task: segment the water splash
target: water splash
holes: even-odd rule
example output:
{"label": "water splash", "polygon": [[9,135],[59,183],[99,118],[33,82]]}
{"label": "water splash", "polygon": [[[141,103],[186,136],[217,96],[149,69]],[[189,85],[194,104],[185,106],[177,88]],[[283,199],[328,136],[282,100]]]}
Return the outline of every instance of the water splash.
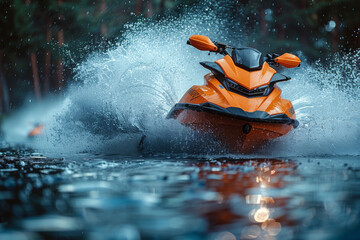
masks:
{"label": "water splash", "polygon": [[205,58],[213,61],[217,59],[214,55],[209,57],[186,45],[187,38],[194,34],[202,34],[210,36],[214,39],[225,41],[227,35],[223,27],[227,23],[224,19],[218,18],[216,14],[200,6],[196,8],[197,12],[188,13],[177,19],[166,19],[155,23],[148,20],[141,21],[127,26],[127,31],[118,45],[105,53],[95,53],[75,69],[77,84],[70,88],[62,108],[46,123],[47,129],[47,134],[41,138],[37,139],[36,148],[57,150],[55,148],[72,152],[87,151],[104,152],[120,152],[126,154],[138,154],[138,147],[140,139],[146,134],[146,143],[148,152],[178,152],[185,151],[192,152],[200,146],[202,141],[197,141],[196,135],[173,120],[164,120],[170,109],[180,98],[187,89],[194,84],[202,82],[203,75],[208,72],[197,64]]}
{"label": "water splash", "polygon": [[356,155],[360,154],[360,109],[359,104],[360,76],[359,61],[360,50],[346,54],[337,54],[323,66],[319,61],[313,65],[305,64],[295,72],[288,73],[294,77],[289,83],[279,84],[282,88],[284,97],[292,100],[300,125],[295,131],[276,142],[276,147],[274,152],[278,151],[282,154],[289,155],[312,155],[335,154]]}
{"label": "water splash", "polygon": [[[104,53],[95,53],[75,69],[77,83],[70,88],[62,105],[45,123],[47,129],[46,134],[33,143],[37,149],[59,153],[82,152],[86,151],[99,152],[114,152],[126,155],[140,155],[139,146],[142,136],[146,135],[143,152],[154,154],[170,153],[191,154],[204,154],[225,153],[221,144],[208,136],[201,135],[182,126],[174,120],[165,120],[166,114],[190,86],[202,83],[203,75],[208,72],[197,63],[201,61],[215,61],[219,56],[208,56],[204,53],[185,45],[187,38],[194,34],[208,35],[215,40],[225,42],[233,42],[233,35],[237,33],[237,39],[247,39],[240,26],[229,27],[229,21],[220,16],[225,16],[227,9],[223,8],[224,14],[219,13],[200,6],[179,18],[165,19],[156,23],[146,20],[129,25],[122,41],[111,50]],[[285,70],[285,74],[294,77],[291,81],[279,84],[283,91],[283,96],[293,102],[300,125],[295,131],[270,143],[258,154],[275,157],[333,154],[360,154],[359,72],[359,50],[351,55],[337,56],[325,67],[318,63],[311,65],[304,63],[300,69]]]}

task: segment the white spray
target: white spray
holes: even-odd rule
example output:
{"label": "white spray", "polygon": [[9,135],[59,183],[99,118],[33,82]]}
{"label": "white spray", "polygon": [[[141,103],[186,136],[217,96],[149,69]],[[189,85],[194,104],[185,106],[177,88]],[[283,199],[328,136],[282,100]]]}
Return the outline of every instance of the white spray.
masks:
{"label": "white spray", "polygon": [[[229,35],[224,28],[227,22],[220,15],[210,11],[206,8],[197,8],[198,13],[191,12],[177,19],[168,19],[155,23],[144,21],[129,25],[121,43],[105,53],[95,53],[75,69],[77,83],[70,87],[62,104],[57,111],[45,120],[46,132],[31,144],[41,152],[64,153],[90,152],[105,153],[116,153],[125,155],[154,154],[222,154],[226,153],[221,144],[209,136],[202,135],[182,126],[174,120],[165,120],[166,115],[171,108],[192,85],[203,83],[203,77],[208,71],[199,65],[199,61],[213,61],[222,56],[210,56],[185,44],[188,37],[194,34],[202,34],[221,42],[227,42]],[[360,154],[360,115],[358,93],[360,80],[358,68],[359,52],[332,60],[330,68],[304,64],[299,68],[285,71],[293,80],[278,85],[283,89],[283,97],[292,100],[300,125],[293,132],[268,144],[259,154],[266,156],[276,157],[333,154]],[[240,35],[242,29],[238,26],[228,31],[237,31]],[[139,144],[143,136],[147,136],[140,149]]]}

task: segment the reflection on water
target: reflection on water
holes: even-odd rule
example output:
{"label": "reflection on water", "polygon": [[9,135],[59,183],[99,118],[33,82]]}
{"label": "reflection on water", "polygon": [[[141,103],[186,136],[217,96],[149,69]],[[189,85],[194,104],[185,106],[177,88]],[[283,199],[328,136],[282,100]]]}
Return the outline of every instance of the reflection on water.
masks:
{"label": "reflection on water", "polygon": [[[279,209],[280,204],[284,204],[284,200],[278,197],[273,190],[286,187],[287,181],[284,181],[284,177],[290,175],[299,175],[296,171],[297,164],[292,161],[284,161],[272,159],[253,159],[249,160],[230,160],[216,161],[212,163],[202,163],[197,165],[202,169],[199,174],[200,178],[205,179],[206,184],[210,189],[214,189],[219,195],[220,203],[230,202],[230,208],[226,208],[216,213],[213,217],[224,216],[216,225],[233,223],[238,221],[242,223],[239,228],[233,231],[242,239],[276,239],[276,236],[281,232],[282,224],[289,225],[289,219],[279,217],[280,210]],[[234,234],[230,232],[222,232],[214,239],[232,239]],[[216,221],[210,221],[211,224]]]}
{"label": "reflection on water", "polygon": [[269,159],[185,159],[181,158],[169,159],[130,159],[113,156],[77,156],[72,159],[49,159],[40,155],[19,154],[10,152],[1,152],[0,160],[0,239],[40,239],[44,238],[91,239],[211,239],[222,240],[247,239],[356,239],[360,231],[358,227],[360,223],[359,174],[358,159],[349,157],[341,159],[330,158],[281,160]]}

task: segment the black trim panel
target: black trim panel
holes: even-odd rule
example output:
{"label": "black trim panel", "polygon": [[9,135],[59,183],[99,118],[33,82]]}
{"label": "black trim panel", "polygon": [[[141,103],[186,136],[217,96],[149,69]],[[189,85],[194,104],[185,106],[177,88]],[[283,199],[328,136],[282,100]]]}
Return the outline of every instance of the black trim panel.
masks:
{"label": "black trim panel", "polygon": [[287,81],[291,79],[290,77],[284,75],[279,73],[275,73],[272,77],[270,83],[270,84],[274,84],[278,82]]}
{"label": "black trim panel", "polygon": [[261,97],[266,96],[270,94],[273,88],[272,88],[268,85],[264,85],[254,89],[250,90],[229,79],[227,77],[222,83],[228,91],[230,91],[246,97],[248,98],[257,97]]}
{"label": "black trim panel", "polygon": [[213,62],[200,62],[200,64],[204,67],[208,69],[215,75],[221,74],[221,75],[225,76],[225,74],[222,69],[217,63]]}
{"label": "black trim panel", "polygon": [[204,67],[208,69],[213,73],[215,77],[227,90],[249,98],[256,97],[261,97],[269,95],[272,91],[275,84],[275,83],[283,81],[287,81],[291,79],[290,77],[284,75],[279,73],[275,73],[272,77],[269,84],[261,86],[255,89],[250,90],[242,86],[234,81],[229,79],[225,77],[225,74],[222,69],[217,63],[213,62],[200,62],[200,64]]}
{"label": "black trim panel", "polygon": [[226,116],[237,119],[241,119],[243,120],[257,122],[274,123],[278,123],[292,125],[295,129],[300,123],[295,119],[289,118],[286,114],[282,114],[270,115],[267,113],[262,111],[248,112],[245,111],[240,108],[231,107],[227,108],[223,108],[216,105],[212,103],[207,102],[201,104],[179,103],[175,104],[175,106],[171,109],[166,118],[174,118],[180,111],[185,109],[190,110],[201,112],[207,112]]}

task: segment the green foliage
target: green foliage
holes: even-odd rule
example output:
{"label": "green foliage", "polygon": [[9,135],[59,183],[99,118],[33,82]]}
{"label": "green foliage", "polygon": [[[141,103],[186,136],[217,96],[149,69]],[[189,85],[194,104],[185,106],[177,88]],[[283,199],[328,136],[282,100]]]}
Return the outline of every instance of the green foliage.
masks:
{"label": "green foliage", "polygon": [[[360,6],[359,1],[345,0],[302,0],[298,1],[278,0],[260,1],[238,1],[235,8],[241,8],[245,15],[247,29],[250,29],[249,36],[253,43],[253,46],[267,52],[275,51],[279,52],[290,51],[294,52],[301,51],[310,59],[316,59],[325,57],[334,52],[340,50],[346,50],[358,48],[360,43],[357,39],[360,32],[359,18]],[[326,28],[330,21],[336,22],[336,27],[332,29]],[[261,19],[261,11],[265,12],[265,19]],[[261,27],[262,23],[266,25],[265,31]]]}
{"label": "green foliage", "polygon": [[[124,23],[136,21],[139,17],[147,17],[151,7],[154,19],[160,18],[165,15],[178,15],[186,8],[202,0],[148,0],[138,1],[106,0],[106,9],[101,10],[102,0],[64,0],[61,5],[58,0],[1,0],[0,5],[0,48],[3,52],[3,67],[9,85],[12,103],[16,104],[23,101],[24,92],[32,92],[32,74],[29,62],[29,52],[35,51],[37,58],[41,82],[43,80],[45,52],[50,51],[52,62],[52,82],[56,81],[56,61],[61,58],[65,66],[65,79],[71,79],[72,74],[71,69],[93,51],[104,50],[112,46],[121,36],[124,31]],[[233,40],[258,48],[264,52],[289,52],[303,51],[311,60],[326,56],[336,50],[333,45],[337,44],[340,50],[344,50],[358,48],[360,44],[359,37],[360,30],[359,17],[360,7],[358,1],[348,0],[302,0],[298,1],[280,0],[241,0],[233,1],[219,0],[220,4],[230,9],[232,16],[220,16],[228,19],[228,24],[244,25],[247,30],[247,42],[242,39],[236,39],[238,32],[229,34]],[[58,33],[62,28],[64,32],[64,46],[58,46]],[[46,39],[47,23],[51,23],[52,37],[49,43]],[[336,27],[330,30],[325,27],[331,20],[336,21]],[[206,2],[212,10],[212,0]],[[105,35],[101,29],[106,29]]]}

